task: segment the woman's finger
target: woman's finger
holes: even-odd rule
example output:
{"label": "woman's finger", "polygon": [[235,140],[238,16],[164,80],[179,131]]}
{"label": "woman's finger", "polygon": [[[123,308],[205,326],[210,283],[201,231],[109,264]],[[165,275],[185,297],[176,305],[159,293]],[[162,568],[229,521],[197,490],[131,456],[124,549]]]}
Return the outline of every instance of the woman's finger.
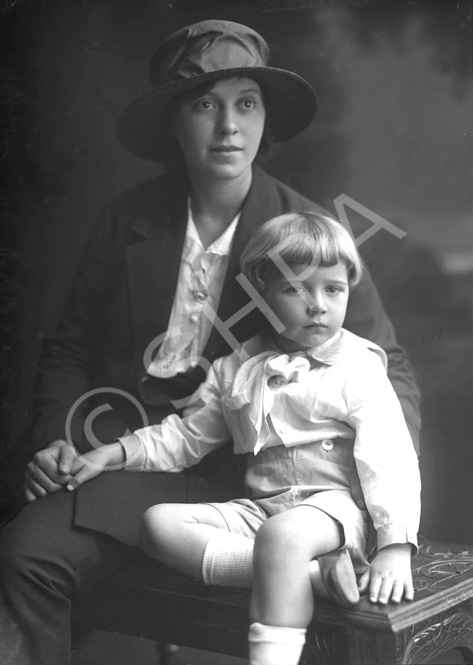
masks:
{"label": "woman's finger", "polygon": [[52,493],[58,491],[63,486],[60,484],[55,482],[48,477],[40,467],[33,465],[27,469],[26,476],[27,481],[31,480],[44,489],[46,493]]}
{"label": "woman's finger", "polygon": [[68,475],[70,472],[72,464],[77,455],[75,449],[70,445],[63,445],[59,450],[59,454],[58,465],[60,474]]}
{"label": "woman's finger", "polygon": [[36,499],[42,498],[49,493],[39,484],[32,478],[28,478],[26,482],[26,488],[33,494]]}

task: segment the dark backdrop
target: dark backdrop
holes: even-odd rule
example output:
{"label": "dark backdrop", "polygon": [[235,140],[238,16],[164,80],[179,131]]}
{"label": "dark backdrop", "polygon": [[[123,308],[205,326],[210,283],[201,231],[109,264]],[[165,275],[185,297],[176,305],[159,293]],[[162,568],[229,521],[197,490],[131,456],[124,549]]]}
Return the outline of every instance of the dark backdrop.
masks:
{"label": "dark backdrop", "polygon": [[473,543],[473,517],[469,509],[473,498],[473,350],[472,111],[471,2],[331,2],[292,0],[153,2],[9,0],[3,2],[1,160],[4,189],[2,224],[2,278],[3,332],[2,377],[3,447],[6,452],[30,419],[35,368],[42,337],[53,329],[84,241],[102,206],[115,192],[154,175],[159,168],[128,154],[115,140],[115,117],[126,104],[148,89],[147,65],[154,48],[168,32],[203,18],[223,18],[247,23],[264,34],[272,48],[272,64],[295,70],[307,78],[318,91],[320,110],[312,127],[280,150],[267,170],[335,212],[334,200],[343,194],[372,213],[346,211],[357,236],[372,225],[366,215],[376,213],[407,232],[402,240],[382,230],[362,245],[362,250],[401,339],[411,355],[424,396],[423,409],[422,463],[425,535]]}

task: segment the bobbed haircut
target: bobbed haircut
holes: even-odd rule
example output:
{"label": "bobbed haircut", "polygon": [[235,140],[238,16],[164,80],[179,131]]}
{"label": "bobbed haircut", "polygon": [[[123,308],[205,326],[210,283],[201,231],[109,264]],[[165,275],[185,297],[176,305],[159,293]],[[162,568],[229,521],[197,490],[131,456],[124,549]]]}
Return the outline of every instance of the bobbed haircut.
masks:
{"label": "bobbed haircut", "polygon": [[359,284],[363,271],[362,261],[352,237],[342,224],[327,216],[314,212],[300,212],[296,211],[274,217],[262,225],[252,236],[245,247],[240,259],[240,265],[243,273],[258,292],[264,293],[266,282],[272,276],[281,274],[281,265],[307,264],[319,267],[331,267],[340,262],[346,264],[350,289]]}

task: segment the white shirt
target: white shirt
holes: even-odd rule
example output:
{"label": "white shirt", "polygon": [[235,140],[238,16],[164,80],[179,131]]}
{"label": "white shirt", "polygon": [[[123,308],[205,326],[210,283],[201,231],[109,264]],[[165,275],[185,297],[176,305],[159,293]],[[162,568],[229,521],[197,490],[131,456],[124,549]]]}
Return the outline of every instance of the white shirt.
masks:
{"label": "white shirt", "polygon": [[[279,445],[290,447],[321,441],[321,445],[315,447],[311,483],[318,491],[332,489],[341,482],[357,493],[353,478],[355,468],[358,475],[357,483],[362,494],[353,498],[365,503],[377,532],[378,548],[391,544],[408,542],[416,546],[420,515],[420,477],[417,459],[399,402],[386,374],[386,355],[380,347],[343,329],[339,334],[319,347],[288,355],[280,352],[264,333],[259,334],[242,345],[250,357],[244,362],[236,353],[219,359],[212,365],[206,381],[194,395],[195,401],[186,409],[184,419],[172,414],[159,425],[142,428],[123,440],[128,470],[176,472],[195,464],[214,449],[233,440],[234,452],[238,454],[251,452],[255,455],[266,448]],[[355,443],[347,457],[346,446],[337,446],[337,437],[349,438]],[[252,498],[256,498],[258,488],[252,487]]]}
{"label": "white shirt", "polygon": [[165,338],[147,371],[150,375],[162,378],[168,378],[186,371],[197,364],[202,355],[212,327],[212,320],[202,312],[204,302],[208,303],[213,311],[217,311],[225,278],[232,242],[240,215],[238,214],[220,237],[215,240],[208,248],[204,249],[193,219],[189,199],[188,208],[188,220],[179,273],[178,282]]}

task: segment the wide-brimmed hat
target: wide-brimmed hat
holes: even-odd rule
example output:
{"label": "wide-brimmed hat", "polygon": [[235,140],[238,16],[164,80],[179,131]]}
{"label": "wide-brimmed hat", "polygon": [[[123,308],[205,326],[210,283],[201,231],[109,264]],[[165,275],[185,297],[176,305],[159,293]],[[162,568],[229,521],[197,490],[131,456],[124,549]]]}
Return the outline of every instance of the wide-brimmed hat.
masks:
{"label": "wide-brimmed hat", "polygon": [[257,32],[241,24],[219,20],[206,20],[180,29],[165,40],[153,55],[150,64],[149,72],[153,90],[131,103],[119,116],[117,127],[118,138],[127,149],[139,156],[154,161],[160,161],[160,149],[168,133],[168,128],[164,126],[163,115],[170,102],[177,94],[207,83],[225,78],[242,77],[249,78],[257,82],[264,92],[267,111],[279,138],[286,141],[296,135],[309,125],[316,112],[316,98],[314,90],[306,80],[293,72],[267,66],[269,58],[269,46]]}

